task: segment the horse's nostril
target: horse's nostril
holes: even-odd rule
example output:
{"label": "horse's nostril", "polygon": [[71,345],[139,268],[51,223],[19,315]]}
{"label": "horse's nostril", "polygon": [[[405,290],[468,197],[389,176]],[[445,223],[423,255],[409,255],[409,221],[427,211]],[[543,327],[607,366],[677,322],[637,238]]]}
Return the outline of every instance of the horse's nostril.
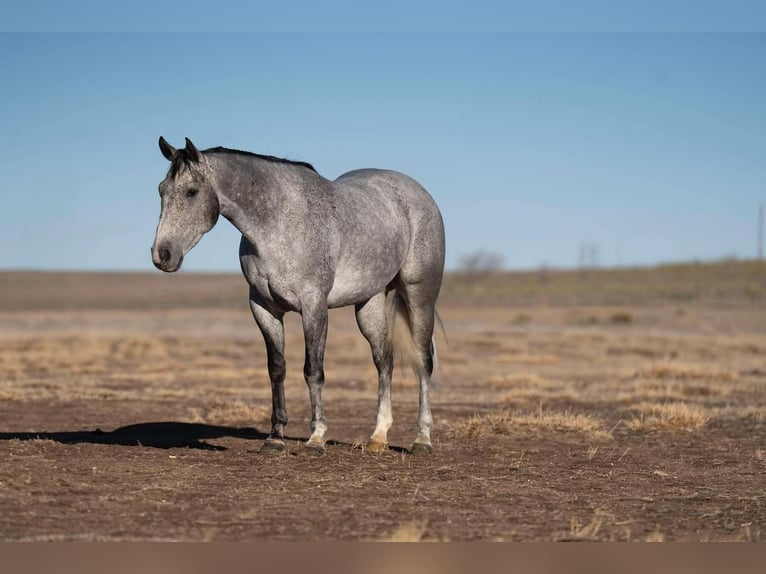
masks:
{"label": "horse's nostril", "polygon": [[159,250],[159,254],[161,262],[165,263],[169,262],[171,258],[171,254],[168,248],[163,248]]}

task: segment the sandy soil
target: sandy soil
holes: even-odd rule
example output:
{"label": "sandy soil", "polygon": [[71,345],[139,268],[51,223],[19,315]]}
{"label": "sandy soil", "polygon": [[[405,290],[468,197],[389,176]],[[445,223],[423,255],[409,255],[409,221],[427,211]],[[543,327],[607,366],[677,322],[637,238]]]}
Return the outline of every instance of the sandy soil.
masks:
{"label": "sandy soil", "polygon": [[301,441],[308,435],[308,397],[302,378],[302,338],[296,316],[288,320],[288,454],[267,456],[258,452],[268,426],[270,395],[262,341],[245,308],[0,311],[0,539],[24,540],[762,540],[766,534],[766,313],[763,305],[546,306],[502,307],[446,306],[441,309],[449,341],[441,340],[440,378],[433,395],[435,455],[422,457],[406,453],[414,434],[417,400],[415,382],[404,370],[396,373],[391,450],[376,455],[361,448],[374,424],[376,383],[369,351],[348,310],[332,312],[327,354],[325,398],[331,442],[323,458],[306,457]]}

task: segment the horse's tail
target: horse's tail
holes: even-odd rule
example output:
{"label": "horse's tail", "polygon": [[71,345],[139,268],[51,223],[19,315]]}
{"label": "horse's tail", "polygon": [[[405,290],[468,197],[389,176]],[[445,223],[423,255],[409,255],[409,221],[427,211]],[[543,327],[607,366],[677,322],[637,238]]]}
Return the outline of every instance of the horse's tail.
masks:
{"label": "horse's tail", "polygon": [[[389,295],[388,310],[388,331],[392,346],[394,357],[404,362],[410,366],[419,378],[427,377],[432,382],[436,375],[438,363],[438,356],[435,337],[431,339],[431,350],[433,365],[433,373],[428,377],[425,367],[422,363],[413,337],[409,313],[406,303],[396,291],[392,291]],[[435,319],[440,329],[444,332],[444,327],[439,315],[435,311]]]}

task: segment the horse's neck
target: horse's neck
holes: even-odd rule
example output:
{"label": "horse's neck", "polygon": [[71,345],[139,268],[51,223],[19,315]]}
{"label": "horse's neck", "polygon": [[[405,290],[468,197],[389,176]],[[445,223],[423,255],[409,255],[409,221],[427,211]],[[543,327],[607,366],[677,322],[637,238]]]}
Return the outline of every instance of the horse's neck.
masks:
{"label": "horse's neck", "polygon": [[212,159],[218,185],[220,213],[226,218],[244,235],[252,241],[256,241],[258,235],[270,233],[280,214],[304,201],[303,195],[304,187],[302,180],[307,175],[302,172],[306,169],[295,165],[275,163],[256,157],[251,157],[216,155]]}

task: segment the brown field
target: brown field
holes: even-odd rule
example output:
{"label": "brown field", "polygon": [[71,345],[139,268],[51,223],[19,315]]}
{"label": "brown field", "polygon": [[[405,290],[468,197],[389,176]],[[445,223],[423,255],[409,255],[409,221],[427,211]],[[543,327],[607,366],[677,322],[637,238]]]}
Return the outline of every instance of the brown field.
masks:
{"label": "brown field", "polygon": [[373,455],[362,448],[375,419],[376,381],[369,350],[348,308],[332,312],[327,350],[325,399],[331,442],[322,458],[305,456],[301,442],[308,434],[308,396],[302,378],[302,337],[296,315],[287,323],[289,452],[281,455],[258,454],[271,412],[263,343],[249,314],[243,280],[235,275],[92,274],[0,272],[0,538],[7,540],[609,540],[627,541],[718,540],[760,541],[766,538],[766,264],[732,262],[605,271],[504,273],[448,276],[440,309],[449,340],[440,339],[440,374],[433,396],[435,455],[417,458],[405,452],[414,436],[418,392],[408,373],[398,370],[394,386],[394,423],[389,451]]}

